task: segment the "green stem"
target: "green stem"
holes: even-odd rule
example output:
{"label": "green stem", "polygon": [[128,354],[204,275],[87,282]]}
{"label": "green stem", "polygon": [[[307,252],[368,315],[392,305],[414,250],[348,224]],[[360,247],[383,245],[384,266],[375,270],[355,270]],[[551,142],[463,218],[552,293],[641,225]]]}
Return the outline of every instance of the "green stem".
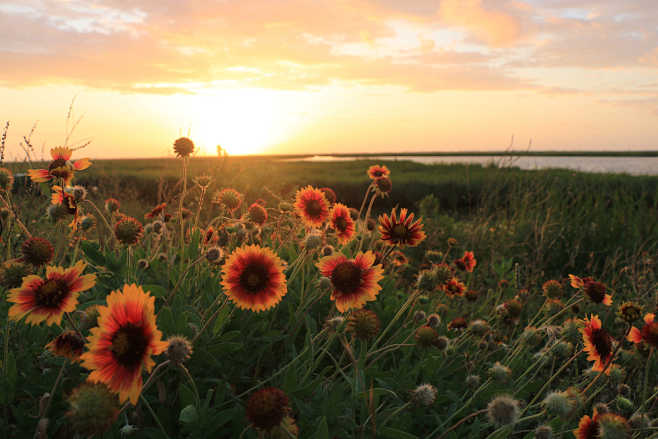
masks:
{"label": "green stem", "polygon": [[158,426],[162,432],[164,436],[168,439],[170,439],[164,427],[153,409],[146,399],[143,395],[144,394],[140,394],[140,398],[151,414],[155,421]]}

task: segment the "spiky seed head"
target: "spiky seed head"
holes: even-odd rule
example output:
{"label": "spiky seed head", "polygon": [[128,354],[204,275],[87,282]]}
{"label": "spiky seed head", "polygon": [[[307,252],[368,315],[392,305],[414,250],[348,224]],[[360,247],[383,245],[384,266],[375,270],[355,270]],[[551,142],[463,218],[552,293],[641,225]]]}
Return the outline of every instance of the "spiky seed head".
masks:
{"label": "spiky seed head", "polygon": [[577,319],[568,319],[563,323],[562,328],[561,334],[564,339],[572,343],[576,343],[580,341],[581,338],[580,329],[581,324],[580,324]]}
{"label": "spiky seed head", "polygon": [[66,207],[62,204],[49,204],[46,210],[46,215],[51,222],[55,223],[67,217],[69,213]]}
{"label": "spiky seed head", "polygon": [[310,233],[306,238],[304,243],[304,247],[308,250],[311,250],[319,248],[323,244],[323,240],[321,235],[316,233]]}
{"label": "spiky seed head", "polygon": [[427,321],[427,326],[433,328],[437,328],[441,321],[441,317],[436,313],[433,313],[428,316]]}
{"label": "spiky seed head", "polygon": [[425,321],[427,317],[425,311],[421,310],[415,311],[413,319],[416,323]]}
{"label": "spiky seed head", "polygon": [[624,321],[631,324],[638,320],[642,318],[642,313],[643,309],[639,304],[629,301],[620,305],[617,313],[619,317]]}
{"label": "spiky seed head", "polygon": [[564,358],[570,356],[573,351],[574,347],[572,343],[564,341],[560,341],[551,346],[551,350],[557,357]]}
{"label": "spiky seed head", "polygon": [[510,379],[512,371],[509,367],[505,366],[499,362],[497,362],[489,369],[489,373],[494,380],[498,382],[506,382]]}
{"label": "spiky seed head", "polygon": [[436,278],[433,270],[422,270],[418,275],[417,282],[417,286],[419,290],[425,292],[429,292],[433,291],[436,287]]}
{"label": "spiky seed head", "polygon": [[547,425],[542,425],[538,427],[537,427],[534,432],[535,436],[535,439],[552,439],[553,435],[553,430],[551,426]]}
{"label": "spiky seed head", "polygon": [[490,422],[495,425],[500,426],[514,424],[518,420],[520,412],[519,409],[519,401],[508,395],[501,395],[492,400],[487,407],[487,412]]}
{"label": "spiky seed head", "polygon": [[80,185],[76,185],[72,187],[71,194],[76,202],[80,202],[86,199],[87,195],[87,191],[86,188]]}
{"label": "spiky seed head", "polygon": [[117,199],[113,198],[108,198],[105,202],[104,206],[106,211],[110,213],[113,213],[118,211],[120,207],[120,203]]}
{"label": "spiky seed head", "polygon": [[188,360],[193,352],[192,344],[190,342],[186,337],[182,336],[172,336],[167,341],[168,345],[166,353],[168,358],[172,363],[177,364],[181,364]]}
{"label": "spiky seed head", "polygon": [[23,259],[28,263],[36,267],[44,265],[51,261],[54,255],[54,249],[51,243],[46,239],[38,237],[30,237],[23,243],[22,248]]}
{"label": "spiky seed head", "polygon": [[23,278],[31,273],[31,267],[19,260],[13,259],[0,264],[0,285],[8,290],[19,287],[21,286]]}
{"label": "spiky seed head", "polygon": [[429,407],[436,401],[436,397],[438,392],[436,387],[430,384],[422,384],[412,391],[411,400],[415,405],[420,406]]}
{"label": "spiky seed head", "polygon": [[644,430],[649,428],[650,424],[650,420],[649,416],[645,413],[636,413],[629,419],[629,423],[633,430]]}
{"label": "spiky seed head", "polygon": [[556,300],[561,298],[563,294],[563,290],[564,290],[562,285],[559,281],[555,280],[549,280],[542,285],[542,289],[546,297]]}
{"label": "spiky seed head", "polygon": [[380,323],[378,316],[372,311],[364,309],[360,309],[351,313],[348,319],[346,329],[347,332],[352,334],[356,339],[366,340],[374,338],[379,333]]}
{"label": "spiky seed head", "polygon": [[602,439],[631,439],[631,430],[627,420],[622,416],[612,413],[606,413],[598,417],[599,427],[599,437]]}
{"label": "spiky seed head", "polygon": [[416,329],[415,335],[415,339],[417,344],[421,347],[426,348],[430,347],[435,346],[439,338],[438,333],[432,328],[428,326],[422,326]]}
{"label": "spiky seed head", "polygon": [[573,407],[572,407],[567,394],[565,392],[551,391],[546,397],[543,401],[543,405],[549,413],[559,416],[566,416],[572,411]]}
{"label": "spiky seed head", "polygon": [[12,172],[8,169],[0,166],[0,193],[5,192],[9,192],[13,188],[14,178]]}
{"label": "spiky seed head", "polygon": [[174,143],[173,149],[177,156],[182,158],[189,157],[194,151],[195,146],[192,140],[186,137],[179,137]]}
{"label": "spiky seed head", "polygon": [[626,373],[625,369],[617,365],[614,365],[609,368],[610,375],[609,375],[611,380],[615,383],[621,383],[625,380],[626,374]]}
{"label": "spiky seed head", "polygon": [[465,380],[466,385],[470,388],[473,389],[479,387],[481,382],[481,379],[479,375],[468,375]]}
{"label": "spiky seed head", "polygon": [[84,436],[88,436],[99,435],[108,430],[115,421],[119,413],[119,403],[116,394],[112,393],[103,383],[84,383],[76,388],[69,397],[68,401],[70,408],[66,414],[75,432]]}
{"label": "spiky seed head", "polygon": [[633,412],[634,408],[633,402],[629,399],[623,396],[619,395],[616,396],[615,402],[616,406],[620,413],[625,414],[629,414]]}
{"label": "spiky seed head", "polygon": [[125,245],[134,245],[143,237],[143,226],[137,219],[127,216],[123,216],[115,225],[115,236],[119,242]]}
{"label": "spiky seed head", "polygon": [[476,319],[471,321],[468,328],[470,332],[477,336],[482,336],[486,334],[489,330],[489,324],[484,320],[480,319]]}
{"label": "spiky seed head", "polygon": [[218,263],[222,260],[223,252],[221,248],[217,246],[213,246],[207,249],[205,256],[207,261],[214,264]]}

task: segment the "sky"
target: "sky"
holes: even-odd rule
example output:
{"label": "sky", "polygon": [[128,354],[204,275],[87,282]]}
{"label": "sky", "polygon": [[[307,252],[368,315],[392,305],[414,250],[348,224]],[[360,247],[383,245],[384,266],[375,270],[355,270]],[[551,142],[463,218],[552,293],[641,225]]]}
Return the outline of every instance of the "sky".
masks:
{"label": "sky", "polygon": [[658,8],[652,0],[79,0],[0,0],[0,123],[9,122],[5,156],[21,160],[23,136],[29,136],[36,157],[46,156],[50,147],[86,144],[83,155],[98,158],[171,156],[173,140],[184,135],[194,140],[200,155],[215,154],[217,144],[232,154],[501,150],[510,147],[537,150],[658,149]]}

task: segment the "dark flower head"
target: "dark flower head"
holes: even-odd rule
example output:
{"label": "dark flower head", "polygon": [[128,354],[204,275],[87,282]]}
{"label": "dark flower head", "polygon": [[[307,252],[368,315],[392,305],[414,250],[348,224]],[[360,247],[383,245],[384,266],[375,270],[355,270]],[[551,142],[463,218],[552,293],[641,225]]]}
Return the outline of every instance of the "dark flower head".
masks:
{"label": "dark flower head", "polygon": [[184,157],[182,158],[189,157],[193,152],[195,147],[193,141],[186,137],[181,137],[176,140],[173,147],[174,151],[178,157]]}
{"label": "dark flower head", "polygon": [[22,248],[23,260],[28,263],[36,267],[44,265],[51,261],[54,255],[54,249],[51,243],[46,239],[38,237],[30,237],[23,243]]}
{"label": "dark flower head", "polygon": [[290,410],[288,396],[281,390],[274,387],[267,387],[259,390],[253,393],[247,402],[246,409],[246,414],[249,421],[257,428],[267,431],[279,426]]}

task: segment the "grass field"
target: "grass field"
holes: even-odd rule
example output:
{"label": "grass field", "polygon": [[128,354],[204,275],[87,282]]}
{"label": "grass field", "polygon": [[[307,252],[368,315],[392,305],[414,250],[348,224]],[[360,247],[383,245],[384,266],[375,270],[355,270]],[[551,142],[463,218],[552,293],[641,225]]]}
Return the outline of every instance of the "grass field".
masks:
{"label": "grass field", "polygon": [[[519,438],[574,437],[573,429],[590,427],[608,438],[648,438],[656,436],[658,412],[658,325],[649,317],[658,310],[658,177],[579,173],[559,170],[533,171],[472,165],[426,165],[405,161],[381,161],[390,171],[390,181],[371,179],[366,173],[373,160],[321,163],[233,157],[143,160],[98,160],[88,169],[75,172],[73,183],[88,189],[52,198],[54,180],[2,193],[2,318],[1,432],[7,437],[117,437],[262,438]],[[29,273],[46,283],[56,271],[46,266],[74,267],[82,262],[88,285],[71,307],[60,300],[71,287],[58,282],[55,291],[30,284]],[[355,209],[340,221],[330,219],[342,211],[323,195],[311,202],[316,191],[305,186],[333,188],[338,202]],[[52,325],[33,308],[16,311],[27,298],[58,317]],[[114,307],[139,302],[139,313],[129,323]],[[401,207],[415,213],[418,223],[396,221]],[[35,244],[29,236],[48,239],[53,255]],[[103,353],[95,336],[108,333]],[[43,347],[59,336],[61,349]],[[116,211],[105,201],[112,196],[121,204]],[[27,164],[9,166],[14,173],[24,172]],[[110,365],[105,374],[98,372],[101,359]],[[60,337],[65,333],[78,342],[73,346]],[[82,383],[89,379],[104,382],[93,387]]]}

